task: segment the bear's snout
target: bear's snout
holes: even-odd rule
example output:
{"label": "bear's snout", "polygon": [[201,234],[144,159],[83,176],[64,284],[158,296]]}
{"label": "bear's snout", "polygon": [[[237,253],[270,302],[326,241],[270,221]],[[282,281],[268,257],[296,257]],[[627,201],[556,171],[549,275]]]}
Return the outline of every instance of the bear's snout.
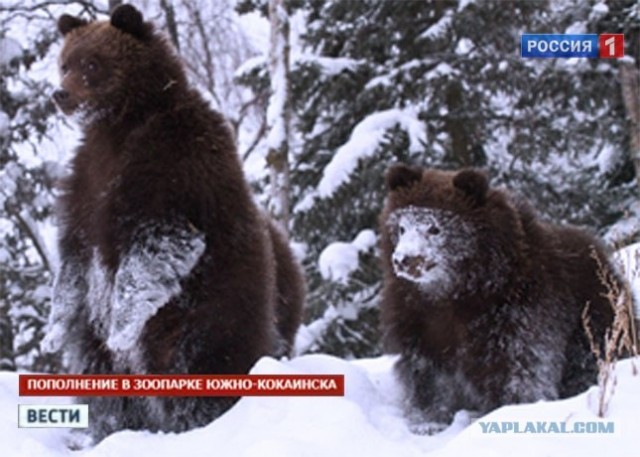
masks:
{"label": "bear's snout", "polygon": [[77,104],[74,100],[70,92],[64,89],[59,89],[53,92],[52,97],[55,103],[62,112],[67,115],[71,114],[77,108]]}
{"label": "bear's snout", "polygon": [[68,100],[70,95],[69,92],[63,89],[59,89],[59,90],[54,91],[53,96],[54,101],[58,104],[60,104],[64,103]]}
{"label": "bear's snout", "polygon": [[413,255],[407,255],[403,256],[394,256],[393,259],[394,268],[397,272],[401,272],[413,278],[418,279],[425,273],[435,267],[435,263],[427,260],[423,256]]}

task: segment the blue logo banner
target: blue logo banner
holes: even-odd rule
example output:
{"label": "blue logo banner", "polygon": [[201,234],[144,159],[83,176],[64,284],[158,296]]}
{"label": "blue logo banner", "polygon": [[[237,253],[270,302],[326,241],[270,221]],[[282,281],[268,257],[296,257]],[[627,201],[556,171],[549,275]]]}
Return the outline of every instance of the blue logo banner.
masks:
{"label": "blue logo banner", "polygon": [[536,58],[565,58],[578,57],[599,58],[598,43],[598,34],[523,34],[521,37],[521,57]]}

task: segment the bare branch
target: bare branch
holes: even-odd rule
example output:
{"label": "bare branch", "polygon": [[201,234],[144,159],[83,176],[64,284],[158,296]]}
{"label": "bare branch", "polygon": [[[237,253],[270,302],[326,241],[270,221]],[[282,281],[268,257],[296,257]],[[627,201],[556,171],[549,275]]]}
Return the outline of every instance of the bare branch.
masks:
{"label": "bare branch", "polygon": [[29,215],[23,212],[19,213],[17,211],[14,215],[17,221],[23,229],[25,231],[42,260],[44,267],[47,271],[51,271],[54,266],[53,260],[43,240],[40,235],[35,223]]}
{"label": "bare branch", "polygon": [[178,30],[173,3],[167,0],[160,0],[160,6],[163,11],[165,15],[166,21],[166,26],[171,40],[176,49],[180,52],[180,44]]}
{"label": "bare branch", "polygon": [[243,160],[246,160],[256,147],[259,143],[261,139],[263,139],[267,131],[267,127],[266,118],[262,117],[262,122],[252,142],[243,155]]}
{"label": "bare branch", "polygon": [[219,107],[221,105],[221,101],[216,91],[216,84],[214,74],[216,70],[211,50],[208,39],[208,35],[204,25],[200,11],[191,3],[188,9],[193,22],[200,37],[202,51],[204,55],[204,61],[202,65],[205,73],[206,85],[208,91],[215,100]]}
{"label": "bare branch", "polygon": [[108,12],[95,6],[94,2],[87,0],[76,0],[72,1],[58,0],[48,0],[28,5],[24,5],[22,2],[18,2],[8,5],[0,4],[0,12],[14,13],[19,12],[25,13],[28,12],[36,12],[47,11],[50,6],[68,6],[76,4],[83,7],[82,12],[88,12],[92,18],[99,14],[107,14]]}
{"label": "bare branch", "polygon": [[124,1],[120,0],[109,0],[108,4],[109,12],[113,12],[116,7],[122,5]]}

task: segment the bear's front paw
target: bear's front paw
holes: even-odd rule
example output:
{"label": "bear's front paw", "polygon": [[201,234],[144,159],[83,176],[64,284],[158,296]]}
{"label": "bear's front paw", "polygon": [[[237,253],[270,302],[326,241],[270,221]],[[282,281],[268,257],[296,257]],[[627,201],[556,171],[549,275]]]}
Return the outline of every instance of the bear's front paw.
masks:
{"label": "bear's front paw", "polygon": [[43,353],[50,353],[50,354],[58,352],[62,348],[64,344],[64,335],[61,331],[57,331],[55,328],[48,331],[45,336],[42,340],[40,344],[40,348]]}
{"label": "bear's front paw", "polygon": [[[113,321],[110,329],[108,338],[106,343],[109,348],[114,351],[125,351],[130,349],[135,345],[141,334],[145,323],[135,319],[127,319],[127,316],[121,316],[120,316]],[[128,316],[130,318],[133,316]]]}

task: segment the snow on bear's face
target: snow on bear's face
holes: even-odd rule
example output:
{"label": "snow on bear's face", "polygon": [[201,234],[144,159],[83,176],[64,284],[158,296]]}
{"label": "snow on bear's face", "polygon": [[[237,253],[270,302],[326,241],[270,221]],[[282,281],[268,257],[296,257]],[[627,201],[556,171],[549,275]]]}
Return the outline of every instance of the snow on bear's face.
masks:
{"label": "snow on bear's face", "polygon": [[443,297],[458,287],[459,272],[464,262],[474,255],[476,248],[473,227],[460,216],[453,212],[444,209],[410,206],[392,211],[387,222],[393,248],[391,262],[394,274],[399,278],[415,283],[420,289],[434,297]]}

